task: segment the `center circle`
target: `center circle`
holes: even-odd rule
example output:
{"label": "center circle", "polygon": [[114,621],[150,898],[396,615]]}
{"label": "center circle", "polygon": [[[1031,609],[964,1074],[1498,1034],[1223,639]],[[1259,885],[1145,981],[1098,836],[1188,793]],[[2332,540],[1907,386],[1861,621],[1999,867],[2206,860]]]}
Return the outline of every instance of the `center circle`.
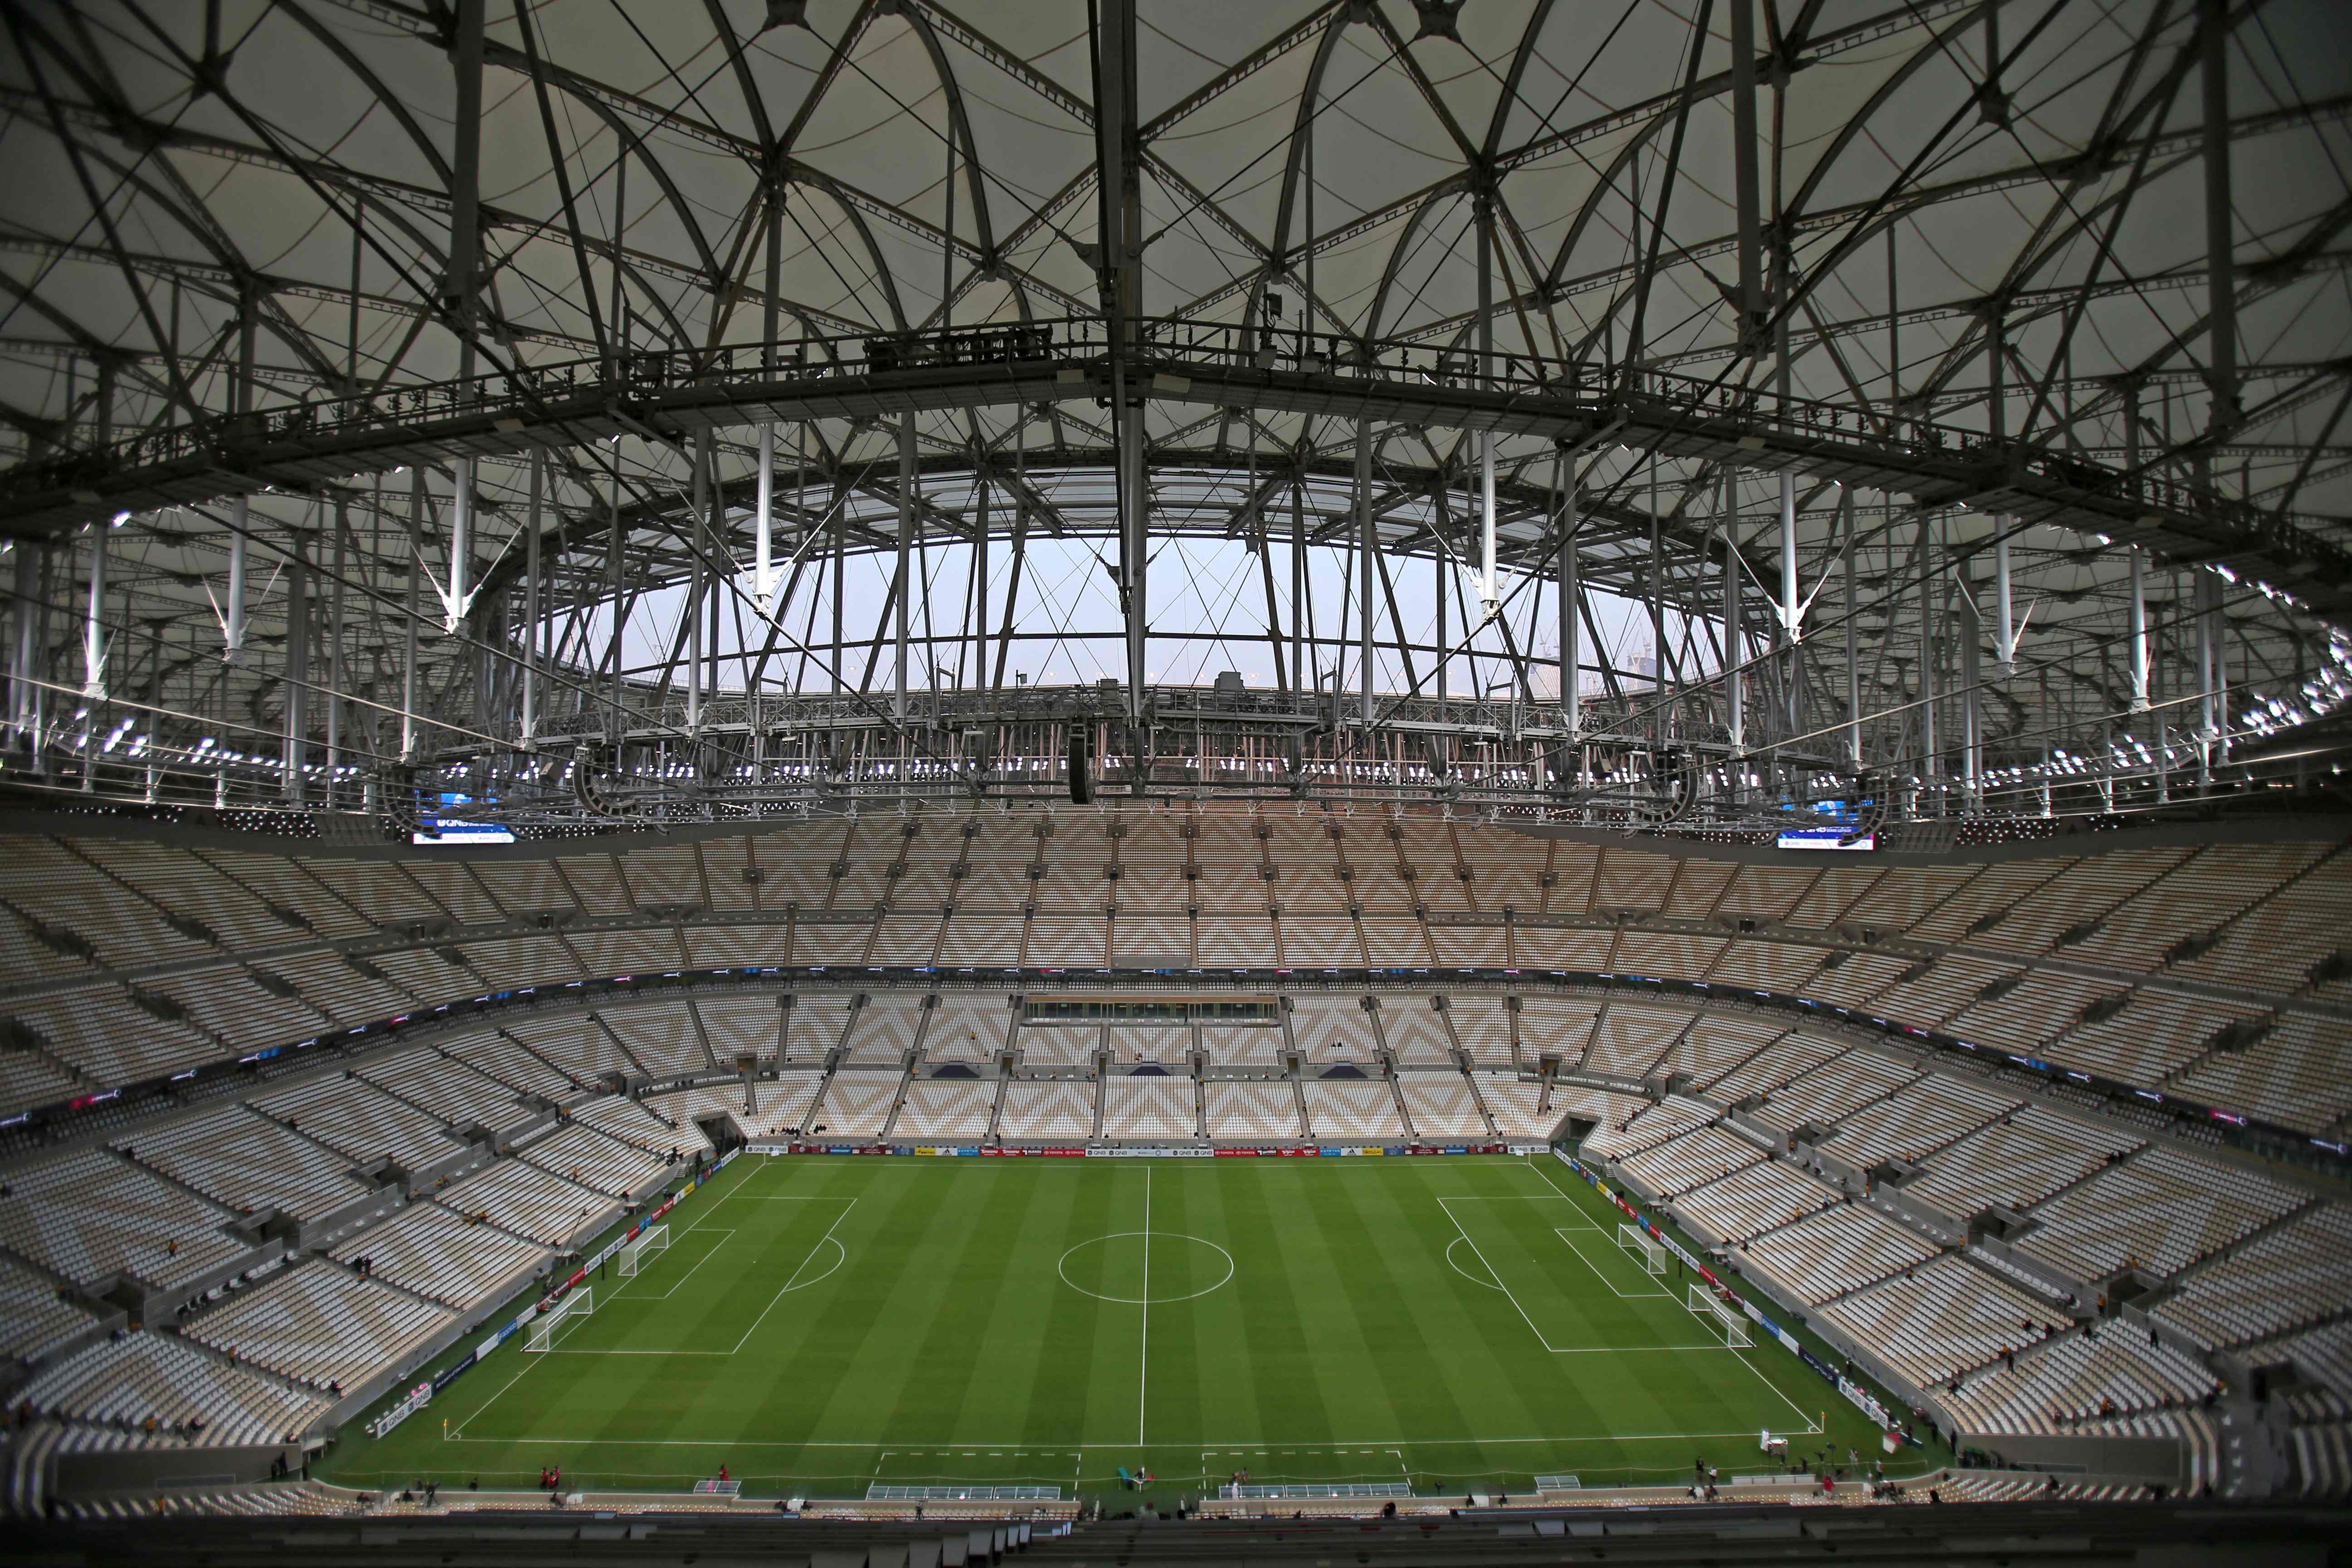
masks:
{"label": "center circle", "polygon": [[[1182,1233],[1155,1230],[1111,1233],[1079,1243],[1066,1250],[1056,1264],[1062,1282],[1083,1294],[1111,1302],[1143,1305],[1168,1304],[1207,1295],[1232,1280],[1235,1266],[1232,1255],[1216,1243]],[[1155,1264],[1171,1287],[1164,1289],[1146,1287]],[[1216,1278],[1197,1289],[1175,1289],[1180,1285],[1191,1285],[1213,1274]]]}

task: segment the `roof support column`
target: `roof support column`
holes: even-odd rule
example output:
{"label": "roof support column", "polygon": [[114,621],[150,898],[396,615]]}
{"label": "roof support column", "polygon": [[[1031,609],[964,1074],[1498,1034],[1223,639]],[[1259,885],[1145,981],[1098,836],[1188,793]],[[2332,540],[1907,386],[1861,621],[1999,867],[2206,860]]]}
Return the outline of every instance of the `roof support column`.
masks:
{"label": "roof support column", "polygon": [[299,804],[305,800],[304,778],[310,669],[309,629],[310,593],[309,565],[301,533],[293,532],[286,572],[286,670],[283,710],[282,792],[288,802]]}
{"label": "roof support column", "polygon": [[341,762],[342,688],[344,680],[343,656],[347,613],[348,542],[349,521],[346,499],[339,492],[335,502],[330,592],[325,752],[326,775],[325,800],[331,809],[337,805],[337,776]]}
{"label": "roof support column", "polygon": [[2197,651],[2200,690],[2199,783],[2200,790],[2210,790],[2219,717],[2217,674],[2218,654],[2215,624],[2220,604],[2219,579],[2210,572],[2196,573]]}
{"label": "roof support column", "polygon": [[1743,607],[1740,578],[1742,568],[1737,536],[1737,471],[1727,468],[1723,478],[1723,599],[1721,659],[1731,758],[1732,796],[1736,800],[1741,795],[1747,752],[1744,700],[1744,656]]}
{"label": "roof support column", "polygon": [[[408,566],[404,594],[403,674],[401,691],[401,761],[412,764],[416,759],[419,737],[416,710],[423,522],[427,504],[423,468],[411,468],[412,484],[408,534]],[[233,583],[241,584],[241,563]]]}
{"label": "roof support column", "polygon": [[1369,731],[1375,718],[1374,643],[1375,619],[1372,595],[1378,539],[1371,504],[1372,439],[1370,417],[1360,416],[1357,425],[1354,471],[1354,498],[1359,536],[1360,683],[1361,720]]}
{"label": "roof support column", "polygon": [[85,701],[102,701],[107,695],[104,679],[106,657],[103,620],[106,562],[110,527],[104,521],[91,522],[92,548],[84,626],[85,682],[82,694]]}
{"label": "roof support column", "polygon": [[2203,121],[2210,392],[2213,399],[2210,424],[2214,430],[2231,429],[2239,418],[2227,67],[2228,24],[2226,0],[2200,0]]}
{"label": "roof support column", "polygon": [[1935,588],[1937,581],[1940,552],[1933,521],[1924,514],[1918,521],[1916,559],[1918,576],[1917,611],[1919,623],[1918,677],[1920,775],[1926,786],[1927,798],[1921,803],[1920,815],[1940,815],[1941,772],[1937,707],[1937,661],[1938,655]]}
{"label": "roof support column", "polygon": [[688,728],[690,736],[698,737],[701,713],[704,642],[702,605],[708,574],[705,554],[709,543],[705,521],[710,491],[712,435],[707,427],[696,436],[688,539],[690,563],[689,591],[682,612],[687,621]]}
{"label": "roof support column", "polygon": [[1561,496],[1557,616],[1559,665],[1559,699],[1563,726],[1571,745],[1580,743],[1580,693],[1579,688],[1579,667],[1580,663],[1579,607],[1580,597],[1579,547],[1576,537],[1579,522],[1574,470],[1564,450],[1556,456],[1555,484]]}
{"label": "roof support column", "polygon": [[39,563],[44,548],[22,541],[15,546],[14,635],[11,645],[9,673],[9,721],[14,738],[21,742],[30,733],[30,717],[39,689],[35,685],[36,627],[37,614]]}
{"label": "roof support column", "polygon": [[2150,679],[2149,644],[2145,593],[2145,564],[2143,553],[2135,547],[2128,552],[2128,627],[2131,691],[2129,706],[2133,713],[2147,712],[2150,707],[2149,689]]}
{"label": "roof support column", "polygon": [[545,454],[535,449],[531,456],[529,480],[529,519],[526,535],[520,741],[525,751],[534,746],[537,718],[537,668],[541,616],[541,539]]}
{"label": "roof support column", "polygon": [[763,422],[758,426],[757,482],[755,510],[755,595],[762,616],[772,614],[775,582],[772,565],[772,501],[774,440],[773,422]]}
{"label": "roof support column", "polygon": [[898,430],[898,492],[896,546],[893,718],[903,724],[908,713],[908,678],[909,616],[911,548],[915,526],[916,442],[913,413],[909,410],[900,415]]}
{"label": "roof support column", "polygon": [[1842,563],[1844,595],[1847,731],[1847,748],[1850,760],[1858,767],[1863,760],[1859,652],[1858,584],[1855,556],[1856,525],[1853,494],[1850,488],[1842,488],[1841,500],[1843,530]]}
{"label": "roof support column", "polygon": [[[240,495],[231,501],[229,552],[229,576],[226,608],[223,622],[224,661],[231,666],[243,663],[246,615],[247,541],[249,514],[248,499]],[[422,485],[421,471],[417,483]]]}
{"label": "roof support column", "polygon": [[2005,680],[2012,674],[2019,630],[2013,616],[2013,589],[2009,541],[2006,531],[2007,519],[1996,517],[1993,522],[1998,535],[1994,548],[1996,617],[1995,652],[1998,675]]}
{"label": "roof support column", "polygon": [[[1496,552],[1496,493],[1494,432],[1488,427],[1479,434],[1481,502],[1480,523],[1480,588],[1483,621],[1491,621],[1500,613]],[[1490,386],[1496,382],[1493,322],[1493,201],[1491,192],[1482,190],[1475,205],[1479,376]]]}
{"label": "roof support column", "polygon": [[1803,731],[1801,651],[1800,646],[1802,604],[1800,594],[1795,482],[1793,473],[1784,469],[1779,476],[1780,601],[1777,645],[1785,651],[1784,734],[1794,736]]}
{"label": "roof support column", "polygon": [[1734,176],[1738,238],[1738,341],[1744,349],[1752,344],[1764,319],[1760,248],[1760,217],[1754,0],[1729,0],[1734,124]]}
{"label": "roof support column", "polygon": [[1098,268],[1107,312],[1111,318],[1111,395],[1117,440],[1121,532],[1119,573],[1125,628],[1128,716],[1132,725],[1142,721],[1148,606],[1145,579],[1149,506],[1143,485],[1142,395],[1129,363],[1142,308],[1142,219],[1138,136],[1137,16],[1135,0],[1104,0],[1097,42],[1097,125],[1099,203]]}

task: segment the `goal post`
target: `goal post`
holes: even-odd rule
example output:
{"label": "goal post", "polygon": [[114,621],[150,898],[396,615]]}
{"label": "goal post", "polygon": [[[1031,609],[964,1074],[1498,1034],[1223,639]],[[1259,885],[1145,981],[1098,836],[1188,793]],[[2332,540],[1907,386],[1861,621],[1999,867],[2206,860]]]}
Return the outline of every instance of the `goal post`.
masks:
{"label": "goal post", "polygon": [[669,1227],[666,1225],[656,1225],[650,1227],[621,1247],[616,1255],[616,1272],[624,1279],[635,1277],[639,1273],[643,1259],[664,1253],[669,1243]]}
{"label": "goal post", "polygon": [[525,1351],[542,1353],[551,1349],[553,1337],[559,1326],[572,1318],[593,1315],[593,1304],[592,1288],[583,1285],[568,1293],[550,1310],[533,1321],[527,1331]]}
{"label": "goal post", "polygon": [[1727,1349],[1751,1348],[1754,1342],[1745,1316],[1725,1303],[1702,1286],[1693,1283],[1686,1289],[1686,1308],[1696,1317],[1719,1332]]}
{"label": "goal post", "polygon": [[1666,1271],[1667,1253],[1664,1244],[1641,1228],[1629,1223],[1618,1226],[1617,1241],[1620,1247],[1633,1255],[1639,1265],[1650,1275],[1662,1275]]}

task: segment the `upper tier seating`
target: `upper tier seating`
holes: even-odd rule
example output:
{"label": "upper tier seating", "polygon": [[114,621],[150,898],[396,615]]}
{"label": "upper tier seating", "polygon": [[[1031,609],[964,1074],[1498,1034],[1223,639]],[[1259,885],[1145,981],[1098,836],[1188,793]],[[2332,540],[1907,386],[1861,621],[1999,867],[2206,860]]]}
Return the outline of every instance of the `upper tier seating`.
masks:
{"label": "upper tier seating", "polygon": [[988,1063],[1007,1047],[1012,1012],[1004,994],[946,993],[939,997],[921,1039],[927,1060]]}
{"label": "upper tier seating", "polygon": [[394,1288],[362,1279],[336,1264],[317,1260],[285,1271],[276,1279],[193,1321],[185,1331],[189,1337],[330,1393],[356,1390],[368,1377],[396,1362],[454,1321],[454,1314]]}
{"label": "upper tier seating", "polygon": [[1213,1025],[1202,1024],[1198,1030],[1199,1042],[1211,1068],[1217,1069],[1278,1067],[1286,1041],[1280,1026]]}

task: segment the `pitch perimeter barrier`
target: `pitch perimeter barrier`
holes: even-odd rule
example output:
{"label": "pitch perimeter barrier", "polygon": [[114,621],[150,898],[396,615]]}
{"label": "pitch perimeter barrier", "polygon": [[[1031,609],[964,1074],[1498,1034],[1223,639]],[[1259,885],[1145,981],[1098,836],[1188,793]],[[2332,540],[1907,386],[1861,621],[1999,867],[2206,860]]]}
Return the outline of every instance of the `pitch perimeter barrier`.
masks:
{"label": "pitch perimeter barrier", "polygon": [[1882,1440],[1890,1452],[1906,1440],[1882,1402],[1867,1388],[1846,1376],[1807,1348],[1794,1335],[1767,1316],[1753,1300],[1727,1286],[1709,1267],[1570,1155],[1555,1146],[1550,1152],[1633,1223],[1671,1252],[1727,1302],[1742,1312],[1882,1428]]}
{"label": "pitch perimeter barrier", "polygon": [[1544,1152],[1548,1145],[1480,1144],[1332,1146],[1321,1145],[1272,1145],[1222,1148],[1129,1146],[986,1147],[925,1145],[857,1145],[753,1142],[735,1152],[771,1157],[796,1155],[919,1157],[1192,1159],[1236,1157],[1350,1157],[1534,1154]]}

